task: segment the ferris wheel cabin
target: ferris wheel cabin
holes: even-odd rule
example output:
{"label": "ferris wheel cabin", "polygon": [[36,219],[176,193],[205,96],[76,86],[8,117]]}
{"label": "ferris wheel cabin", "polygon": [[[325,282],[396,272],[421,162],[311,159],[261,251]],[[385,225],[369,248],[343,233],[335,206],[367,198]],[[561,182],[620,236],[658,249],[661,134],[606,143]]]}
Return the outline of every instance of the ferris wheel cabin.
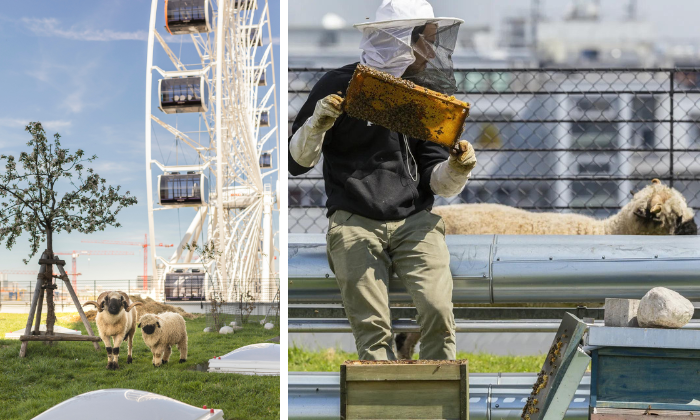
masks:
{"label": "ferris wheel cabin", "polygon": [[159,80],[159,92],[160,108],[165,114],[182,113],[207,112],[208,107],[207,101],[209,96],[208,85],[203,76],[195,76],[197,77],[169,78]]}
{"label": "ferris wheel cabin", "polygon": [[171,172],[158,176],[159,194],[159,204],[163,206],[178,207],[197,207],[207,205],[209,189],[208,178],[201,172],[192,171],[185,174],[177,172]]}
{"label": "ferris wheel cabin", "polygon": [[260,35],[257,27],[253,27],[255,28],[250,28],[250,45],[251,47],[256,46],[263,46],[262,36]]}
{"label": "ferris wheel cabin", "polygon": [[259,164],[261,168],[271,168],[272,166],[271,159],[271,155],[272,154],[265,152],[260,155],[259,162]]}
{"label": "ferris wheel cabin", "polygon": [[260,112],[260,122],[259,126],[262,127],[268,127],[270,126],[269,117],[269,112],[268,110],[264,110]]}
{"label": "ferris wheel cabin", "polygon": [[211,23],[214,18],[213,8],[211,0],[165,0],[166,28],[171,35],[199,33],[206,33],[212,31]]}
{"label": "ferris wheel cabin", "polygon": [[233,5],[234,9],[245,10],[257,10],[257,0],[234,0]]}

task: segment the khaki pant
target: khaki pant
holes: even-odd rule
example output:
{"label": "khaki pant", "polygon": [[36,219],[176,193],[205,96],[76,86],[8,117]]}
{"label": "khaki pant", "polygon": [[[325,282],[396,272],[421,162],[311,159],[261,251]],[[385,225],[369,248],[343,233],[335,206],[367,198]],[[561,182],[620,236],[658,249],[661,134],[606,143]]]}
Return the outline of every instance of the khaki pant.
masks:
{"label": "khaki pant", "polygon": [[456,356],[455,331],[452,301],[453,283],[449,267],[450,256],[445,241],[445,225],[441,217],[424,210],[403,220],[392,222],[381,222],[344,211],[338,210],[330,217],[327,238],[327,251],[329,263],[339,285],[346,313],[351,325],[360,359],[365,360],[394,360],[388,292],[388,283],[392,273],[396,273],[405,285],[415,304],[421,329],[420,359],[454,360]]}

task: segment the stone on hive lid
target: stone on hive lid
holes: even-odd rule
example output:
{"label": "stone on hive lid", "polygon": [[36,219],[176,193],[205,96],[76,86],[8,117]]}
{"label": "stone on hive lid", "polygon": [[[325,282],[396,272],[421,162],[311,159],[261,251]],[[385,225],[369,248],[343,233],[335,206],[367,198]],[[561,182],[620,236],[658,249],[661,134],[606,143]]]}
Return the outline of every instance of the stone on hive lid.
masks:
{"label": "stone on hive lid", "polygon": [[687,324],[693,316],[694,310],[693,304],[687,299],[675,291],[661,287],[657,287],[652,289],[641,299],[637,315],[637,319],[640,327],[663,328],[680,328]]}
{"label": "stone on hive lid", "polygon": [[638,327],[637,316],[640,300],[638,299],[629,299],[607,298],[605,300],[605,306],[604,319],[606,327]]}

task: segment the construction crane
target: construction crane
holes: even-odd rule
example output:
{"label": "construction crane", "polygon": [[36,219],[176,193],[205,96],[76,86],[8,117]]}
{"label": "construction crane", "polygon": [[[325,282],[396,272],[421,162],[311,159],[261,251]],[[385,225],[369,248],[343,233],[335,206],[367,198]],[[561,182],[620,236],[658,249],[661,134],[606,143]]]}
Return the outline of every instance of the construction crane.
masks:
{"label": "construction crane", "polygon": [[[147,249],[149,245],[148,241],[147,234],[145,234],[145,239],[144,243],[134,242],[121,241],[107,240],[96,241],[84,240],[80,242],[89,243],[113,244],[120,245],[130,245],[139,246],[143,248],[144,262],[143,288],[147,290],[147,256],[148,254]],[[159,243],[154,245],[157,247],[173,247],[173,244],[167,244]]]}
{"label": "construction crane", "polygon": [[101,256],[105,256],[109,255],[113,256],[118,255],[134,255],[134,252],[124,251],[87,251],[81,250],[79,251],[75,250],[71,252],[54,252],[54,255],[72,255],[72,273],[67,273],[73,277],[73,289],[77,291],[77,276],[82,274],[77,272],[77,259],[80,255]]}

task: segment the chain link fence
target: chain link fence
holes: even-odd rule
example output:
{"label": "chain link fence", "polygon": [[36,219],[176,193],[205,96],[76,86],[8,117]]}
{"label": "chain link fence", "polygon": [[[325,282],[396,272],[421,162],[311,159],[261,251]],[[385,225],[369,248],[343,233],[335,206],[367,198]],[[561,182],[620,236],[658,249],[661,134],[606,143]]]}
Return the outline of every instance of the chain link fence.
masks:
{"label": "chain link fence", "polygon": [[[471,103],[471,111],[462,138],[470,141],[475,147],[478,164],[462,194],[450,200],[438,198],[435,205],[457,203],[498,203],[534,211],[574,212],[599,217],[608,217],[627,203],[632,194],[656,178],[680,191],[694,209],[700,208],[700,69],[502,69],[459,69],[455,71],[458,87],[456,98]],[[318,233],[326,231],[325,192],[320,164],[303,176],[289,178],[289,231],[293,233]],[[289,128],[314,84],[326,73],[325,69],[289,69]]]}
{"label": "chain link fence", "polygon": [[[165,303],[177,304],[195,303],[203,307],[208,300],[203,287],[193,288],[185,284],[178,285],[177,292],[168,294],[156,293],[155,284],[150,275],[144,283],[141,275],[137,279],[109,280],[95,280],[79,279],[74,285],[74,290],[80,302],[95,300],[102,292],[114,290],[125,292],[130,295],[155,296],[165,296]],[[279,305],[279,278],[268,279],[254,278],[242,282],[248,291],[244,303],[250,307],[258,307],[265,308],[271,305]],[[30,306],[36,283],[36,276],[26,276],[24,280],[0,280],[0,310],[3,305],[10,306]],[[73,305],[73,301],[63,281],[57,279],[55,283],[57,288],[53,290],[56,307],[60,311]],[[248,309],[255,315],[260,315],[259,310]],[[166,284],[165,291],[169,292],[173,287]],[[238,302],[229,302],[228,305],[238,305]],[[270,285],[263,289],[263,283]]]}

